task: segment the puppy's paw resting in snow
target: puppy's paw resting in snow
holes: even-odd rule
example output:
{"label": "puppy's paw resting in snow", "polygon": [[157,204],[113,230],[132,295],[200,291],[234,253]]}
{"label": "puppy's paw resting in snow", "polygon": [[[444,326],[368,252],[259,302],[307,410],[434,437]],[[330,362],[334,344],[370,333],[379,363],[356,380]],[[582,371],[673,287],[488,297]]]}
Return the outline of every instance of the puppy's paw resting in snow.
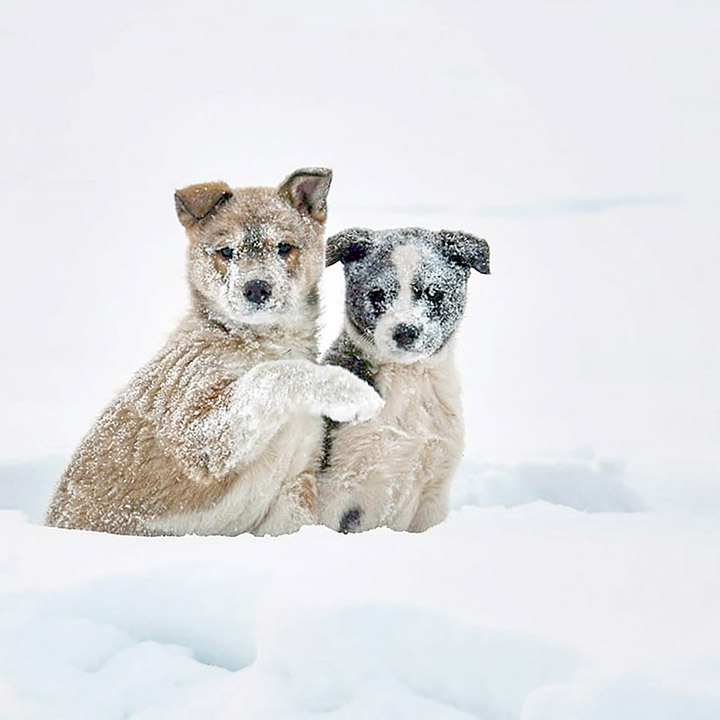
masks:
{"label": "puppy's paw resting in snow", "polygon": [[384,406],[384,401],[378,393],[368,384],[343,368],[326,365],[323,369],[323,403],[322,414],[337,422],[365,422],[376,416]]}

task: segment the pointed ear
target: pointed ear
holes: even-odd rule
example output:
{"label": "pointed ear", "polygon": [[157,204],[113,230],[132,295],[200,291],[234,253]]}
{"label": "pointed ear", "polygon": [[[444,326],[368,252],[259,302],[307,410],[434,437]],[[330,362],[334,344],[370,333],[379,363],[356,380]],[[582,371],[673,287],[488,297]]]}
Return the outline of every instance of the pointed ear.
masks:
{"label": "pointed ear", "polygon": [[449,260],[463,267],[470,268],[484,274],[490,274],[489,259],[489,247],[486,241],[464,232],[441,230],[438,234],[441,250]]}
{"label": "pointed ear", "polygon": [[327,207],[326,200],[332,179],[332,170],[324,168],[304,168],[295,171],[281,183],[278,189],[279,195],[303,215],[311,218],[321,223],[325,222],[327,215]]}
{"label": "pointed ear", "polygon": [[339,261],[344,264],[362,259],[366,255],[372,244],[372,231],[360,228],[352,228],[341,232],[334,235],[327,240],[326,247],[326,267],[333,265]]}
{"label": "pointed ear", "polygon": [[201,184],[192,185],[175,192],[175,205],[179,220],[187,230],[212,213],[232,197],[232,190],[225,182],[213,182]]}

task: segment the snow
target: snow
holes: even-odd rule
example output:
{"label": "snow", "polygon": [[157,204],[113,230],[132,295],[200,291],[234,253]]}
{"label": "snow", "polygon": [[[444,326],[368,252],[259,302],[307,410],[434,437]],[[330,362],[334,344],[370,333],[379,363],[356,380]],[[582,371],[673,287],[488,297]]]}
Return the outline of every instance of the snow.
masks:
{"label": "snow", "polygon": [[575,458],[526,460],[516,464],[479,462],[466,458],[463,469],[453,483],[452,506],[457,508],[468,505],[513,507],[537,500],[541,500],[589,512],[634,512],[644,509],[644,504],[639,495],[629,486],[623,476],[625,468],[623,462],[611,459]]}
{"label": "snow", "polygon": [[222,718],[399,717],[511,719],[648,718],[699,720],[720,714],[720,526],[709,518],[643,513],[585,513],[540,501],[510,509],[465,506],[442,525],[420,535],[378,530],[348,537],[314,526],[287,537],[138,538],[59,530],[30,524],[19,512],[1,511],[2,581],[0,599],[0,718]]}
{"label": "snow", "polygon": [[[218,718],[280,719],[715,720],[720,716],[720,467],[718,456],[720,301],[717,285],[718,52],[716,3],[636,0],[595,3],[470,2],[260,3],[175,2],[171,9],[134,0],[112,6],[80,0],[60,4],[35,0],[8,5],[0,29],[0,64],[9,111],[1,115],[3,259],[0,269],[0,719],[7,720]],[[53,485],[91,422],[161,345],[185,309],[184,236],[173,209],[173,190],[221,178],[233,185],[278,183],[296,168],[317,164],[333,168],[327,235],[347,227],[461,229],[489,240],[493,275],[471,284],[458,354],[466,422],[466,457],[455,481],[451,518],[420,537],[380,530],[346,538],[313,526],[281,538],[135,538],[62,531],[38,525]],[[336,334],[342,310],[342,273],[333,266],[323,280],[325,347]]]}

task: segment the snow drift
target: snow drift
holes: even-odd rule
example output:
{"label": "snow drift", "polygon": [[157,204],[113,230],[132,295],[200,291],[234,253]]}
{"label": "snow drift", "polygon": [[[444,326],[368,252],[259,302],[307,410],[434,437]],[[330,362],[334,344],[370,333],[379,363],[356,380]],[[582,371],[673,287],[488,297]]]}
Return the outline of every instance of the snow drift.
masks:
{"label": "snow drift", "polygon": [[510,509],[466,507],[452,513],[447,522],[420,535],[378,530],[346,537],[320,527],[306,527],[295,535],[277,538],[235,537],[134,538],[45,528],[29,523],[20,512],[0,511],[0,717],[16,720],[194,718],[480,718],[484,720],[638,720],[710,720],[720,716],[720,550],[720,528],[712,518],[642,513],[586,513],[539,501]]}

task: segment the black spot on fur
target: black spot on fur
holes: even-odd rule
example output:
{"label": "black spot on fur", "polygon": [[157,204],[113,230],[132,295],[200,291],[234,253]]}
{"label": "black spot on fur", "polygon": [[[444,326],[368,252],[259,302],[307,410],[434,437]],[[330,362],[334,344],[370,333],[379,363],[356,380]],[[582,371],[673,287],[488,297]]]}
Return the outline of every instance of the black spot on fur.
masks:
{"label": "black spot on fur", "polygon": [[330,465],[332,446],[336,429],[340,423],[327,417],[323,417],[324,428],[322,452],[320,467],[321,472],[326,470]]}
{"label": "black spot on fur", "polygon": [[342,517],[338,528],[339,532],[345,534],[356,531],[360,525],[360,519],[362,515],[362,509],[358,506],[354,506],[345,512]]}

